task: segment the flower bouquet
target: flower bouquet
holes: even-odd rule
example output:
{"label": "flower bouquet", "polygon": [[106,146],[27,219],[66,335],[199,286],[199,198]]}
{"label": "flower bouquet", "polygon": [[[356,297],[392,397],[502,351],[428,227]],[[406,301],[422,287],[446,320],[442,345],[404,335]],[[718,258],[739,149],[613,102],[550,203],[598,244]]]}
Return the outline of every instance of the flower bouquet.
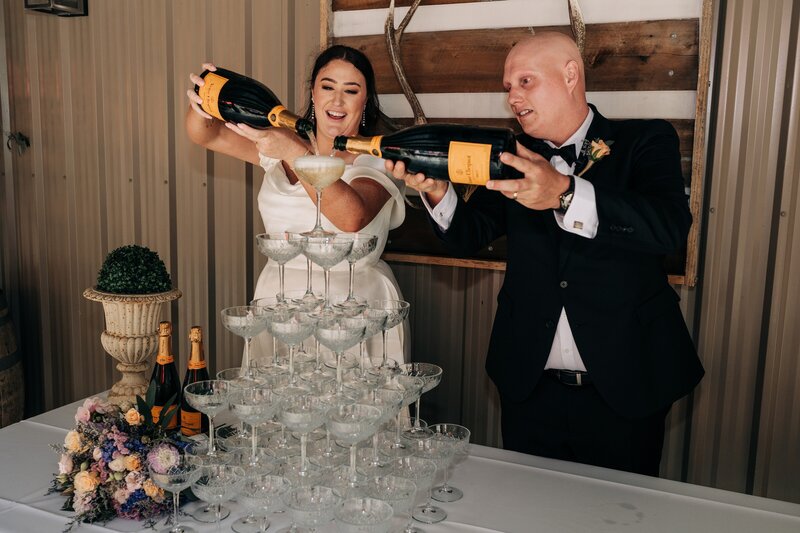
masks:
{"label": "flower bouquet", "polygon": [[97,397],[88,398],[77,410],[75,417],[76,427],[67,433],[64,443],[52,446],[60,455],[58,470],[47,494],[58,493],[68,497],[61,509],[74,511],[75,515],[68,524],[67,531],[79,523],[107,522],[117,517],[148,521],[150,526],[155,523],[156,518],[170,510],[170,501],[148,475],[148,465],[156,472],[166,472],[177,460],[187,443],[179,441],[175,432],[167,432],[167,425],[178,409],[169,409],[174,401],[174,396],[161,411],[167,414],[154,424],[151,412],[154,394],[148,391],[147,400],[137,396],[137,406],[128,408],[112,404]]}

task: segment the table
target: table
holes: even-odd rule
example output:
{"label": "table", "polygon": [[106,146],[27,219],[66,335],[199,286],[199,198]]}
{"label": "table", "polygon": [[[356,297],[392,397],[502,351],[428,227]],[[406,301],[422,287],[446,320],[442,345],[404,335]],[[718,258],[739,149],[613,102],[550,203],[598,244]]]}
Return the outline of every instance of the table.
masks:
{"label": "table", "polygon": [[[434,525],[419,525],[428,533],[485,532],[528,533],[549,532],[590,533],[612,532],[649,533],[653,532],[712,533],[764,532],[777,533],[800,531],[800,505],[601,468],[543,458],[470,444],[470,456],[455,468],[451,481],[465,493],[463,500],[451,503],[439,503],[448,513],[447,521]],[[6,427],[0,431],[0,532],[57,532],[62,530],[71,514],[60,510],[64,497],[45,494],[57,466],[58,455],[49,448],[49,444],[60,443],[73,424],[75,411],[80,401]],[[83,524],[74,531],[140,531],[143,525],[134,521],[117,519],[104,526]],[[222,524],[222,531],[230,531],[230,523],[243,514],[243,510],[232,502],[232,514]],[[288,517],[283,514],[274,514],[269,532],[289,525]],[[187,519],[197,531],[213,531],[214,527]],[[336,531],[332,525],[319,532]]]}

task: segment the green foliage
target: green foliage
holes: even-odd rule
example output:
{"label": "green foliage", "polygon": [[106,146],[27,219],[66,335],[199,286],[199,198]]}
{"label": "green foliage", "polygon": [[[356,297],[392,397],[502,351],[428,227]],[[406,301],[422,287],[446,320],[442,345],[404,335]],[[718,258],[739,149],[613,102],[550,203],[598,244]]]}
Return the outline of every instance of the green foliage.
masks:
{"label": "green foliage", "polygon": [[172,283],[164,263],[159,257],[157,253],[148,248],[137,245],[128,245],[117,248],[108,254],[98,274],[96,290],[117,294],[149,294],[165,292],[172,289]]}

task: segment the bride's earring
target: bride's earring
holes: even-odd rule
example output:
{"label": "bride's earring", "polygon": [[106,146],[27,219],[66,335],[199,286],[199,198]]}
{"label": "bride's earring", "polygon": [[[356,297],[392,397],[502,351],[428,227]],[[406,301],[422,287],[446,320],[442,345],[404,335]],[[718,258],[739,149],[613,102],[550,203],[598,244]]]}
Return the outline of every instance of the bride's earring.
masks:
{"label": "bride's earring", "polygon": [[315,120],[315,111],[314,104],[312,101],[311,108],[310,119],[313,123]]}
{"label": "bride's earring", "polygon": [[362,119],[361,123],[362,127],[366,127],[366,105],[365,105],[362,111]]}

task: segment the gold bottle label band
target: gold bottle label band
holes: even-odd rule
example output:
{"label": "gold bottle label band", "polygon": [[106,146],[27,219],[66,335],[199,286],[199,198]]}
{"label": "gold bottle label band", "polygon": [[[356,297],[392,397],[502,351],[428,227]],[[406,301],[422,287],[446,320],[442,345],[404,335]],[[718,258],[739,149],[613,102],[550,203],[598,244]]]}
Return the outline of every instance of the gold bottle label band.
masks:
{"label": "gold bottle label band", "polygon": [[183,435],[188,436],[199,435],[202,429],[202,414],[199,412],[191,412],[181,411],[181,431]]}
{"label": "gold bottle label band", "polygon": [[448,171],[450,179],[453,183],[458,183],[470,185],[485,185],[490,178],[490,164],[492,145],[488,144],[455,141],[451,141],[449,146],[448,159]]}
{"label": "gold bottle label band", "polygon": [[220,113],[218,105],[218,97],[223,86],[227,83],[228,79],[212,72],[208,72],[204,78],[205,84],[199,88],[199,95],[203,101],[202,106],[203,110],[214,117],[220,120],[224,120]]}
{"label": "gold bottle label band", "polygon": [[206,368],[207,366],[206,361],[204,360],[195,361],[191,359],[188,363],[188,369],[193,370]]}
{"label": "gold bottle label band", "polygon": [[166,364],[173,363],[175,358],[171,355],[164,355],[158,354],[156,360],[157,364],[165,365]]}

